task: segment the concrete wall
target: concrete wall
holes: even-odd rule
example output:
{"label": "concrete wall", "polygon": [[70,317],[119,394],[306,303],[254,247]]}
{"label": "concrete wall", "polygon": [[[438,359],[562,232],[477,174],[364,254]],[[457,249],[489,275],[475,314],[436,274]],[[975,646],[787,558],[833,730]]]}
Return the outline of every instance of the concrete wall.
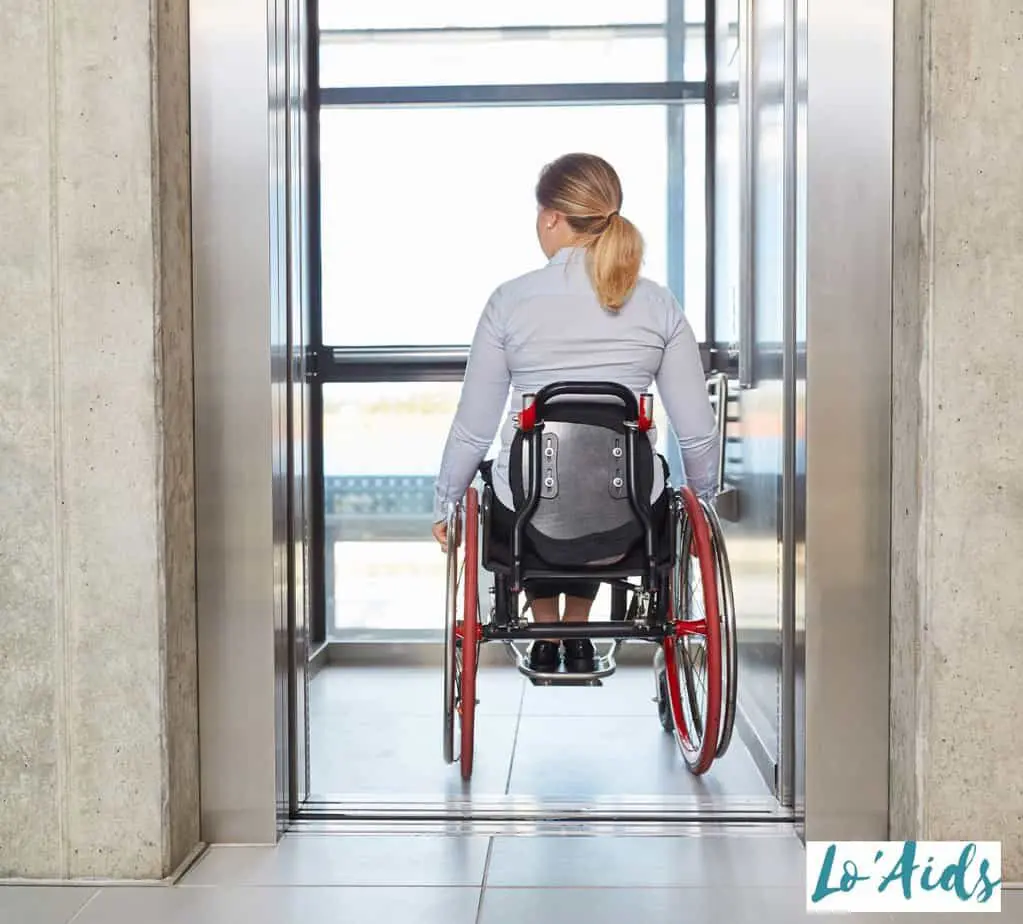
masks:
{"label": "concrete wall", "polygon": [[1023,736],[1019,732],[1023,685],[1023,483],[1020,476],[1023,429],[1020,370],[1023,342],[1023,174],[1020,164],[1023,136],[1023,5],[1017,0],[908,0],[899,4],[896,51],[896,227],[893,581],[892,832],[895,837],[1002,840],[1005,879],[1023,881]]}
{"label": "concrete wall", "polygon": [[0,525],[0,876],[154,878],[167,874],[198,841],[198,819],[191,353],[191,268],[188,189],[187,0],[5,0],[0,12]]}

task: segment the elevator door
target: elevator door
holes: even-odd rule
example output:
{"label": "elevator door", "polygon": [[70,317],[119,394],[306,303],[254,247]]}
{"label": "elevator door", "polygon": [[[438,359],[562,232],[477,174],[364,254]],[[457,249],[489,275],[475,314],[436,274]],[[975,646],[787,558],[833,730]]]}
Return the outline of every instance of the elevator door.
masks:
{"label": "elevator door", "polygon": [[[571,113],[593,104],[606,109],[604,143],[642,107],[664,116],[664,212],[645,227],[651,241],[663,234],[660,272],[703,328],[709,367],[725,370],[752,391],[769,378],[771,350],[755,336],[753,247],[746,241],[756,200],[747,143],[727,144],[726,132],[749,134],[751,63],[750,12],[717,12],[717,54],[698,62],[703,3],[586,4],[584,15],[550,2],[517,4],[513,24],[487,18],[495,7],[449,0],[428,4],[364,4],[361,21],[332,19],[341,3],[310,4],[309,73],[302,62],[303,31],[292,26],[300,0],[273,0],[268,10],[233,0],[193,0],[190,18],[192,221],[194,243],[197,579],[204,840],[260,843],[270,837],[290,802],[293,815],[318,804],[301,777],[325,747],[315,734],[304,751],[303,729],[335,735],[344,765],[366,750],[364,740],[338,733],[339,718],[380,697],[368,687],[337,710],[301,699],[307,676],[312,691],[330,651],[325,549],[327,475],[323,470],[323,405],[329,385],[458,381],[468,333],[422,338],[409,318],[436,330],[457,311],[448,279],[418,278],[411,313],[384,313],[341,284],[342,330],[357,314],[378,313],[396,334],[371,343],[324,337],[327,306],[318,276],[330,264],[357,281],[366,250],[326,251],[320,244],[320,123],[325,111],[356,115],[489,112],[496,107]],[[830,839],[883,836],[887,817],[887,729],[892,147],[892,1],[799,3],[799,25],[785,21],[786,45],[798,33],[799,84],[784,83],[785,145],[792,138],[789,112],[797,112],[796,206],[796,315],[783,319],[782,367],[783,431],[799,437],[782,455],[782,534],[795,535],[796,660],[806,626],[805,776],[795,773],[797,809],[805,780],[807,832]],[[413,277],[408,255],[433,248],[435,266],[450,267],[466,245],[497,238],[435,224],[468,202],[489,228],[517,225],[512,211],[483,208],[502,183],[470,181],[492,150],[465,146],[455,189],[432,213],[387,191],[441,135],[429,128],[418,137],[400,131],[397,150],[378,145],[369,172],[330,194],[375,190],[368,212],[345,211],[348,228],[385,211],[390,221],[367,236],[392,281]],[[704,182],[713,192],[713,206],[701,222],[698,135],[687,127],[704,100]],[[737,439],[728,470],[740,500],[732,531],[743,530],[743,443]],[[495,140],[495,150],[513,143],[524,159],[544,157],[541,132]],[[779,689],[778,776],[784,781],[786,691]],[[755,436],[760,415],[744,414],[742,391],[731,432]],[[303,485],[310,486],[311,554],[304,568]],[[414,748],[413,766],[432,766],[440,735]],[[427,685],[421,702],[407,697],[401,713],[437,714]],[[290,199],[305,168],[312,193],[308,213]],[[649,138],[642,183],[661,162],[661,140]],[[330,45],[334,53],[333,76],[318,80],[319,52]],[[308,242],[312,247],[307,290],[294,258]],[[309,423],[309,467],[288,440],[302,441],[301,421]],[[307,301],[311,310],[305,329],[282,322]],[[627,755],[618,768],[618,780],[648,766]],[[366,577],[365,570],[328,583],[335,592]],[[353,150],[366,140],[353,122],[343,142]],[[807,490],[786,494],[786,467]],[[766,81],[761,98],[776,108],[777,88]],[[314,596],[305,635],[303,586]],[[784,395],[788,368],[795,373],[795,401]],[[429,654],[390,635],[404,653]],[[556,733],[580,725],[554,716]],[[699,302],[701,265],[710,298]],[[498,280],[517,270],[509,265],[493,269]],[[309,106],[308,145],[300,119]],[[785,622],[778,617],[782,666]],[[288,744],[293,761],[277,760]],[[428,175],[418,187],[439,188]],[[290,664],[292,690],[282,688]]]}
{"label": "elevator door", "polygon": [[[488,7],[456,2],[446,12],[391,3],[361,12],[320,3],[312,75],[316,94],[313,235],[318,255],[311,330],[314,494],[313,611],[308,716],[309,813],[379,812],[383,805],[463,816],[493,811],[651,811],[776,813],[775,782],[742,743],[713,780],[690,778],[656,720],[650,651],[624,658],[618,675],[596,690],[538,691],[524,681],[500,650],[485,652],[481,677],[477,771],[469,788],[440,760],[441,662],[444,586],[443,557],[430,538],[433,481],[457,402],[467,351],[479,314],[497,284],[543,265],[534,234],[536,177],[542,165],[571,150],[593,151],[614,163],[623,181],[626,214],[643,230],[646,247],[644,274],[672,288],[702,344],[708,371],[734,372],[735,343],[722,348],[715,334],[713,232],[737,238],[731,210],[719,219],[718,189],[738,202],[737,176],[714,183],[721,157],[739,160],[738,84],[716,79],[707,54],[731,67],[738,43],[738,9],[701,0],[589,5],[584,12],[535,3],[517,6],[513,20],[495,21]],[[669,427],[661,426],[665,454],[671,457]],[[604,588],[596,609],[610,605]]]}

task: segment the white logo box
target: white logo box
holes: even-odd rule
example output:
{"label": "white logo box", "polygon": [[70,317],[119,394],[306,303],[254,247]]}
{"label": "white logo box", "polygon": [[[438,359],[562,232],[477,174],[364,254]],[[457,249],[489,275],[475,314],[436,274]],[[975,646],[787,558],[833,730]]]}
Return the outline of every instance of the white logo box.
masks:
{"label": "white logo box", "polygon": [[1001,844],[997,842],[942,841],[848,842],[824,842],[807,842],[806,908],[809,913],[904,912],[1001,913]]}

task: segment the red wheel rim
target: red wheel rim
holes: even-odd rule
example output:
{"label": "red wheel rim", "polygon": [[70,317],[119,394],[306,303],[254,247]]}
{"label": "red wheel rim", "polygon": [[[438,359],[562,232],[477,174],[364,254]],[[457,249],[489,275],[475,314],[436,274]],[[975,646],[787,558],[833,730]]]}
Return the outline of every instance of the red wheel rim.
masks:
{"label": "red wheel rim", "polygon": [[[721,723],[722,688],[721,640],[716,567],[709,526],[699,502],[689,487],[680,491],[686,514],[692,530],[692,542],[695,549],[701,578],[704,616],[702,620],[686,620],[674,609],[677,592],[673,571],[669,603],[673,631],[663,642],[670,703],[677,741],[691,771],[695,774],[705,773],[713,762],[716,753]],[[706,713],[703,717],[703,730],[698,743],[694,740],[693,731],[687,726],[682,698],[688,691],[683,691],[680,673],[683,669],[678,652],[680,643],[688,635],[701,635],[704,639],[706,658]],[[679,555],[688,556],[689,548],[682,548]],[[688,569],[689,563],[683,559],[680,567]]]}
{"label": "red wheel rim", "polygon": [[464,600],[463,619],[461,626],[462,654],[461,689],[459,708],[461,723],[461,749],[460,753],[461,775],[464,780],[469,780],[472,776],[474,748],[474,726],[476,699],[477,655],[480,635],[478,613],[479,498],[476,488],[470,488],[466,494],[465,513]]}

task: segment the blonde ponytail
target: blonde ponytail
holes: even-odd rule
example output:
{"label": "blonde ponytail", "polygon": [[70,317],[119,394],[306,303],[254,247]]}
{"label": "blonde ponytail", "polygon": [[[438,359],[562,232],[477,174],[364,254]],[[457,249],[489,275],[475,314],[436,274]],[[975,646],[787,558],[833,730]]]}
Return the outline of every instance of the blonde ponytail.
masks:
{"label": "blonde ponytail", "polygon": [[617,311],[626,303],[637,283],[643,258],[643,240],[637,228],[627,219],[615,213],[610,216],[606,229],[588,243],[589,271],[599,301],[606,308]]}
{"label": "blonde ponytail", "polygon": [[561,212],[587,251],[588,269],[593,286],[601,305],[611,310],[621,310],[637,284],[643,257],[643,240],[638,230],[630,221],[619,214],[622,202],[621,184],[616,171],[604,160],[594,155],[576,153],[565,155],[545,167],[540,176],[536,190],[537,202],[541,207]]}

